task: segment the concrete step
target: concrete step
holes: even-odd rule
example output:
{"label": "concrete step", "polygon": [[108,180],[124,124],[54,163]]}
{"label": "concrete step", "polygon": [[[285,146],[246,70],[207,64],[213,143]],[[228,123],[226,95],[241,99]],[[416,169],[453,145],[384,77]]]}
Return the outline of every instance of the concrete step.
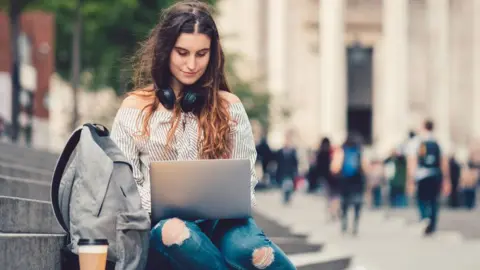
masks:
{"label": "concrete step", "polygon": [[[284,237],[269,237],[270,240],[277,245],[278,245],[283,252],[288,255],[306,253],[317,252],[321,251],[323,245],[319,244],[311,244],[307,243],[305,239],[294,238]],[[268,232],[265,233],[268,235]]]}
{"label": "concrete step", "polygon": [[285,226],[280,225],[276,222],[274,220],[268,219],[265,215],[261,215],[257,213],[254,212],[253,216],[256,223],[260,228],[268,228],[267,236],[272,237],[284,237],[295,238],[306,239],[307,235],[303,234],[293,234],[290,230],[290,229]]}
{"label": "concrete step", "polygon": [[47,182],[51,182],[52,180],[53,170],[38,169],[25,166],[21,165],[22,164],[14,163],[0,162],[0,175],[4,175],[19,178],[35,180]]}
{"label": "concrete step", "polygon": [[60,252],[65,240],[65,236],[56,234],[16,234],[0,233],[0,268],[3,270],[35,269],[36,270],[61,270],[61,259]]}
{"label": "concrete step", "polygon": [[29,155],[19,157],[17,156],[11,155],[7,153],[0,152],[0,162],[21,164],[28,167],[42,169],[52,171],[54,170],[56,164],[56,160],[45,159],[28,156]]}
{"label": "concrete step", "polygon": [[59,155],[44,151],[40,151],[33,149],[7,143],[0,143],[0,162],[15,163],[21,164],[25,166],[44,169],[52,171],[54,168],[58,156]]}
{"label": "concrete step", "polygon": [[28,155],[37,158],[41,158],[56,159],[58,155],[54,153],[47,151],[23,146],[15,144],[3,142],[0,142],[0,152],[3,153],[7,152],[16,156]]}
{"label": "concrete step", "polygon": [[21,198],[37,200],[44,201],[50,201],[50,183],[41,181],[30,180],[0,175],[0,196],[16,197]]}
{"label": "concrete step", "polygon": [[58,223],[55,216],[50,202],[49,202],[0,196],[0,232],[5,233],[26,233],[49,234],[63,234],[64,232],[60,225]]}
{"label": "concrete step", "polygon": [[351,264],[352,259],[352,255],[343,252],[324,250],[326,251],[300,254],[290,255],[289,258],[298,270],[343,270],[348,269]]}

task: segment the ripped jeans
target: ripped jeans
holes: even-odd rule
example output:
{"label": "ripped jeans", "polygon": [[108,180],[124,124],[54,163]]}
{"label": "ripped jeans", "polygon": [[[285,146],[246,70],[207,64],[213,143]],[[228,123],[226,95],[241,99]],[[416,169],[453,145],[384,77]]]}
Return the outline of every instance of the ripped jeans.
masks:
{"label": "ripped jeans", "polygon": [[160,221],[151,231],[151,248],[165,257],[173,269],[287,269],[296,269],[281,249],[267,238],[252,218],[246,219],[212,220],[191,222],[174,218]]}

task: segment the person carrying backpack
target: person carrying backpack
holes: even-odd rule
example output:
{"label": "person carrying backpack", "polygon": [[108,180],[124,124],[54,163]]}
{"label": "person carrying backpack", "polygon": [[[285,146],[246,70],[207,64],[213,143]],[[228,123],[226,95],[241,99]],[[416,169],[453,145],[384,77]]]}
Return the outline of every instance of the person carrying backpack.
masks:
{"label": "person carrying backpack", "polygon": [[432,135],[434,127],[433,122],[428,120],[424,125],[425,134],[419,144],[410,155],[407,165],[409,169],[409,176],[408,190],[410,194],[413,194],[416,188],[416,194],[421,220],[429,219],[429,224],[425,230],[425,234],[429,235],[435,232],[436,228],[439,206],[439,198],[442,188],[445,196],[449,194],[451,186],[450,185],[449,162],[447,157],[443,155],[440,146]]}
{"label": "person carrying backpack", "polygon": [[352,234],[356,235],[358,232],[360,213],[363,202],[363,198],[365,186],[364,176],[368,169],[368,163],[362,154],[362,149],[359,137],[355,133],[351,133],[347,137],[346,141],[340,149],[335,152],[331,167],[332,174],[336,175],[340,180],[339,186],[341,199],[342,221],[342,232],[345,233],[348,227],[348,211],[351,206],[354,206],[355,215]]}

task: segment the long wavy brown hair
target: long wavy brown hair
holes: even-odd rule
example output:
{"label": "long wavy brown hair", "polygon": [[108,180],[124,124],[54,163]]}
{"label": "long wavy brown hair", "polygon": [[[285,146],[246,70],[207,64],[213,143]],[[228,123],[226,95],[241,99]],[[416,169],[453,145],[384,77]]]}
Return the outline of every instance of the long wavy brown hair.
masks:
{"label": "long wavy brown hair", "polygon": [[[200,157],[206,159],[227,158],[231,155],[230,126],[230,116],[227,101],[220,97],[220,91],[230,91],[225,76],[224,65],[225,57],[221,46],[217,27],[212,17],[210,7],[206,4],[199,1],[181,1],[173,5],[162,13],[160,21],[152,31],[147,40],[142,43],[140,48],[134,57],[134,74],[133,81],[135,90],[129,94],[144,96],[152,100],[142,111],[145,115],[142,124],[141,135],[149,137],[150,133],[149,122],[154,112],[158,109],[160,102],[156,96],[154,84],[160,89],[170,86],[172,75],[169,67],[170,55],[178,37],[182,33],[193,33],[197,23],[197,31],[210,37],[211,41],[209,62],[206,71],[194,85],[204,92],[205,102],[203,108],[196,113],[199,123],[199,141]],[[178,101],[182,98],[184,93],[180,93],[175,104],[171,121],[171,127],[168,134],[167,146],[171,145],[175,131],[179,124],[182,111]]]}

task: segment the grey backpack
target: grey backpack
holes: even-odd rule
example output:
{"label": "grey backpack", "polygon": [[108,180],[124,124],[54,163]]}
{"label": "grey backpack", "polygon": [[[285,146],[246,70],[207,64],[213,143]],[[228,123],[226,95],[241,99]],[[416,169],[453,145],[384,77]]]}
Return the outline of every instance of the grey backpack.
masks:
{"label": "grey backpack", "polygon": [[[149,232],[151,227],[149,215],[141,206],[141,201],[133,175],[131,166],[127,161],[121,151],[109,137],[109,132],[105,127],[93,124],[85,124],[72,134],[58,160],[54,173],[51,192],[52,205],[57,219],[60,224],[67,233],[67,244],[65,249],[74,254],[78,254],[77,242],[81,238],[106,238],[109,242],[108,256],[107,256],[109,268],[120,269],[144,269],[147,261],[149,238]],[[72,269],[71,265],[65,268]]]}

